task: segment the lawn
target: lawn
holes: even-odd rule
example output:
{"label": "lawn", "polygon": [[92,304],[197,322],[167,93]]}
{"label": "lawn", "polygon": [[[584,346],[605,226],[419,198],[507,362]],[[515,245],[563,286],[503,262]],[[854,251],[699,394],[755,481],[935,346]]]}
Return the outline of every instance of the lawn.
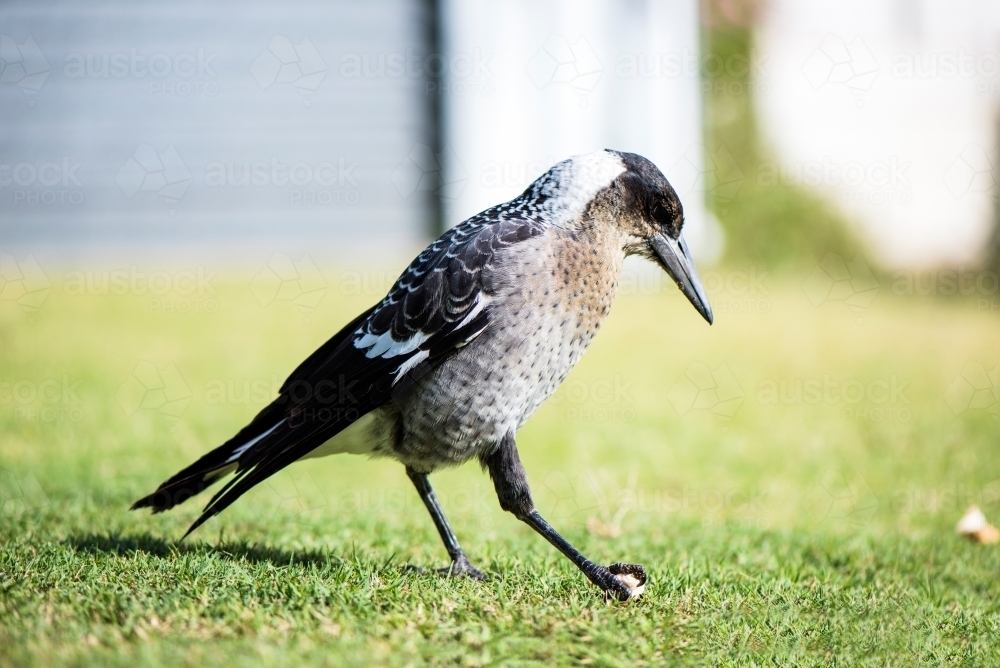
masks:
{"label": "lawn", "polygon": [[772,276],[751,268],[724,269],[705,275],[718,318],[710,329],[666,281],[629,280],[609,320],[578,368],[518,436],[539,509],[593,560],[644,563],[652,579],[638,603],[606,605],[597,591],[546,543],[499,509],[489,479],[475,464],[434,475],[433,482],[470,558],[493,577],[488,583],[449,581],[407,567],[444,565],[446,556],[431,523],[399,464],[346,455],[296,464],[254,490],[183,543],[176,542],[202,505],[196,501],[163,516],[127,512],[130,502],[234,432],[265,404],[294,365],[388,286],[389,275],[326,270],[309,285],[274,287],[271,275],[222,270],[200,283],[177,279],[161,295],[136,286],[103,295],[81,275],[46,269],[52,285],[44,300],[0,300],[0,664],[101,666],[206,665],[833,665],[1000,664],[1000,546],[974,545],[955,536],[954,524],[971,503],[1000,521],[999,296],[919,297],[891,276],[848,303],[825,291],[822,275]]}

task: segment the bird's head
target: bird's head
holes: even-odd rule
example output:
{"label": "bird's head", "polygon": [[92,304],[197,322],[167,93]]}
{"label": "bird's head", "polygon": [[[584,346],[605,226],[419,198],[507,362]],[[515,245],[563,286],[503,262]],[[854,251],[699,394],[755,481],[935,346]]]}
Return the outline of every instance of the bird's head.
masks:
{"label": "bird's head", "polygon": [[633,153],[606,150],[571,158],[557,165],[536,183],[536,195],[553,195],[565,208],[566,215],[561,218],[582,225],[612,225],[619,233],[625,253],[641,255],[660,265],[670,276],[702,316],[711,324],[713,320],[712,309],[682,233],[684,224],[683,208],[677,194],[659,169],[648,159]]}

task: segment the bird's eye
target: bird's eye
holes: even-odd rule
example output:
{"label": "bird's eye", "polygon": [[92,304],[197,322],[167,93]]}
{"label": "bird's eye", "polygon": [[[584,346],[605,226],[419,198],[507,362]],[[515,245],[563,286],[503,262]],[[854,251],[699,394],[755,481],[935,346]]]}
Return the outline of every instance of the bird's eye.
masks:
{"label": "bird's eye", "polygon": [[669,229],[672,225],[672,215],[668,208],[660,201],[654,201],[650,210],[650,217],[656,224]]}

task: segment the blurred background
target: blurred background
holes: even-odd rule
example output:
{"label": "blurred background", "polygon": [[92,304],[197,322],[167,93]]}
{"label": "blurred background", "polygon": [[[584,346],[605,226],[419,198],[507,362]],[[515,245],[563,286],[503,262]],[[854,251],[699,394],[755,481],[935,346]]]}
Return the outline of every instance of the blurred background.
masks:
{"label": "blurred background", "polygon": [[[2,0],[0,21],[0,664],[48,665],[289,664],[382,665],[465,664],[500,662],[678,665],[996,665],[998,547],[1000,508],[1000,207],[1000,4],[993,0],[420,0],[234,1]],[[183,543],[177,541],[203,506],[200,498],[162,516],[127,512],[130,503],[237,431],[271,400],[296,364],[385,293],[419,250],[449,226],[518,194],[556,161],[606,147],[644,154],[668,176],[686,207],[686,231],[716,316],[710,328],[664,274],[645,261],[627,261],[614,309],[579,365],[517,435],[538,510],[594,561],[644,563],[652,579],[639,605],[607,608],[562,555],[498,507],[493,484],[476,465],[434,473],[435,490],[470,559],[496,578],[485,584],[415,577],[403,565],[444,566],[440,541],[401,465],[347,455],[296,463],[263,482]],[[955,536],[962,516],[971,542]]]}
{"label": "blurred background", "polygon": [[2,12],[0,188],[4,216],[0,244],[15,257],[33,256],[38,262],[136,252],[161,256],[195,252],[243,262],[253,250],[279,248],[339,261],[408,253],[448,226],[517,193],[552,164],[570,155],[606,147],[638,152],[658,163],[684,197],[692,246],[704,261],[747,260],[773,265],[819,262],[827,252],[855,252],[886,268],[984,266],[995,257],[1000,9],[985,0],[942,1],[800,2],[745,0],[500,3],[387,0],[371,3],[233,4],[5,3]]}
{"label": "blurred background", "polygon": [[[368,2],[9,2],[0,5],[0,407],[6,427],[0,459],[9,509],[60,493],[59,475],[112,496],[115,505],[217,443],[265,405],[296,362],[386,291],[417,250],[446,228],[518,193],[554,163],[568,156],[607,147],[644,154],[666,173],[686,205],[687,231],[718,318],[709,330],[657,269],[629,262],[616,311],[580,368],[524,432],[534,483],[551,492],[548,509],[610,534],[623,530],[623,491],[647,490],[650,522],[677,514],[780,526],[864,515],[864,525],[916,531],[950,524],[970,501],[996,510],[1000,479],[996,458],[1000,380],[997,201],[1000,100],[1000,5],[986,0],[666,0],[566,1],[380,0]],[[270,482],[273,503],[313,509],[337,503],[334,490],[407,483],[394,468],[354,461],[306,470],[307,483]],[[470,470],[446,488],[484,482]],[[75,465],[53,473],[54,452]],[[489,506],[489,487],[473,487]]]}

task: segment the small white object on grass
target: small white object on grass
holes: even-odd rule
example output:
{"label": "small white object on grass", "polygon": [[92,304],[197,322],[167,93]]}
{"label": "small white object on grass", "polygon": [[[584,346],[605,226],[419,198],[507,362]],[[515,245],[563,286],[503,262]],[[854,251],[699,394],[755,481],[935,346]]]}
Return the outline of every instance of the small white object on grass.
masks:
{"label": "small white object on grass", "polygon": [[1000,531],[994,526],[989,523],[981,510],[978,506],[973,505],[965,513],[956,526],[957,533],[979,543],[988,544],[992,544],[1000,542]]}

